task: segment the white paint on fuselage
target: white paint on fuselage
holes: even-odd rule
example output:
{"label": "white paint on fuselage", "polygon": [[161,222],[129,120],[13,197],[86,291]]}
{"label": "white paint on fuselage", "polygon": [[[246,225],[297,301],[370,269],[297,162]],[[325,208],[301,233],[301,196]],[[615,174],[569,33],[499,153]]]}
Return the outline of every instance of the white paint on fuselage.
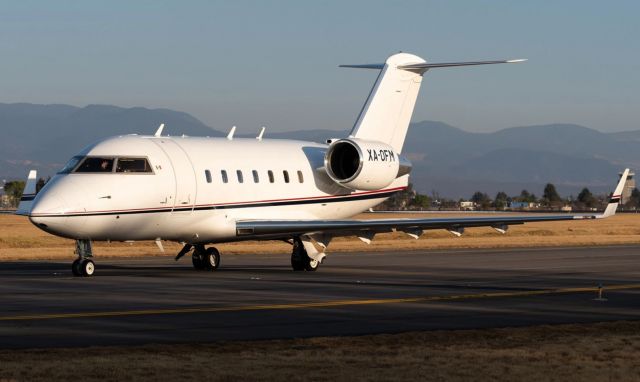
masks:
{"label": "white paint on fuselage", "polygon": [[[335,219],[351,217],[383,201],[386,197],[330,202],[331,198],[342,196],[374,195],[379,192],[350,191],[336,184],[322,170],[327,145],[303,141],[178,137],[159,137],[130,135],[106,139],[85,149],[78,155],[89,156],[130,157],[143,156],[149,158],[154,174],[128,173],[77,173],[56,175],[35,198],[31,214],[32,222],[47,232],[74,239],[111,240],[117,241],[162,239],[198,243],[220,242],[236,240],[235,221],[250,219]],[[401,176],[384,190],[406,187],[408,176]],[[223,184],[221,170],[226,170],[228,182]],[[205,169],[211,173],[211,183],[206,182]],[[238,182],[237,170],[242,171],[243,183]],[[254,182],[252,170],[258,172],[259,182]],[[304,204],[283,205],[291,201],[304,201]],[[274,183],[269,182],[268,171],[273,171]],[[283,171],[288,171],[289,183],[285,183]],[[299,182],[298,171],[302,172],[303,182]]]}

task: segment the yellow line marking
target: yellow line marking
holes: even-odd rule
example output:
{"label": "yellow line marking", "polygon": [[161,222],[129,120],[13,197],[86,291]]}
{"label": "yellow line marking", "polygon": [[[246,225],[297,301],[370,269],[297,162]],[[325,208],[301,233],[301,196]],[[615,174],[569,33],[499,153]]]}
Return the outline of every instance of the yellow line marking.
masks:
{"label": "yellow line marking", "polygon": [[[242,305],[236,306],[157,309],[91,312],[40,314],[9,316],[0,316],[0,321],[20,321],[54,319],[85,318],[173,314],[196,313],[229,312],[302,309],[309,308],[326,308],[346,306],[393,304],[427,302],[436,302],[492,298],[517,297],[562,294],[597,292],[598,287],[576,287],[572,288],[564,288],[510,292],[495,292],[472,294],[399,298],[348,300],[341,300],[284,304]],[[603,291],[640,289],[640,284],[623,284],[603,287]]]}

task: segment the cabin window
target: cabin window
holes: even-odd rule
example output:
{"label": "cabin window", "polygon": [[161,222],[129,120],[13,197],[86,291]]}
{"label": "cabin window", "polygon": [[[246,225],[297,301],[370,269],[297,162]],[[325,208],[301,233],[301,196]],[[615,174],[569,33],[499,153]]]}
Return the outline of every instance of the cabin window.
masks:
{"label": "cabin window", "polygon": [[254,183],[259,183],[259,175],[257,171],[255,170],[252,171]]}
{"label": "cabin window", "polygon": [[121,173],[151,173],[153,172],[146,158],[118,158],[116,166],[116,172]]}
{"label": "cabin window", "polygon": [[223,183],[228,183],[228,178],[226,170],[221,170],[221,175]]}
{"label": "cabin window", "polygon": [[284,170],[283,173],[283,175],[285,183],[289,183],[289,174],[287,170]]}
{"label": "cabin window", "polygon": [[297,172],[299,183],[303,183],[304,181],[303,175],[302,171],[298,170]]}
{"label": "cabin window", "polygon": [[237,170],[237,178],[239,183],[243,183],[243,175],[241,170]]}
{"label": "cabin window", "polygon": [[66,174],[71,173],[78,164],[83,158],[82,156],[76,156],[72,158],[71,158],[63,168],[58,172],[61,174]]}
{"label": "cabin window", "polygon": [[207,168],[207,170],[205,170],[205,176],[207,183],[212,183],[212,177],[210,172]]}
{"label": "cabin window", "polygon": [[269,182],[271,183],[275,183],[273,182],[275,181],[273,171],[269,170],[268,173]]}
{"label": "cabin window", "polygon": [[113,171],[114,157],[87,157],[74,172],[81,173],[109,173]]}

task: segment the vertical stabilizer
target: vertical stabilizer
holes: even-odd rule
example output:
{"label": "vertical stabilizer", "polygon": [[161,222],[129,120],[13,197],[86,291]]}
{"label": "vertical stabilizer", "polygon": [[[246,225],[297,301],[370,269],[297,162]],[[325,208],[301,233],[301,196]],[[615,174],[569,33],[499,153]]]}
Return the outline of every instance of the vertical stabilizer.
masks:
{"label": "vertical stabilizer", "polygon": [[614,215],[621,201],[622,197],[622,193],[627,180],[628,175],[630,171],[627,167],[623,172],[617,185],[611,196],[608,204],[603,214],[597,217],[602,218],[610,217]]}
{"label": "vertical stabilizer", "polygon": [[388,144],[397,152],[401,152],[418,95],[423,75],[428,69],[453,67],[525,62],[526,59],[482,61],[434,63],[428,63],[420,57],[406,53],[399,53],[389,57],[384,64],[346,65],[340,67],[347,67],[365,69],[379,69],[380,73],[351,132],[349,137],[378,141]]}
{"label": "vertical stabilizer", "polygon": [[426,63],[422,58],[408,53],[398,53],[388,58],[384,65],[356,66],[351,67],[371,68],[373,69],[382,68],[378,78],[350,134],[351,137],[380,141],[388,144],[397,152],[401,152],[422,80],[422,71],[417,71],[398,69],[399,65]]}

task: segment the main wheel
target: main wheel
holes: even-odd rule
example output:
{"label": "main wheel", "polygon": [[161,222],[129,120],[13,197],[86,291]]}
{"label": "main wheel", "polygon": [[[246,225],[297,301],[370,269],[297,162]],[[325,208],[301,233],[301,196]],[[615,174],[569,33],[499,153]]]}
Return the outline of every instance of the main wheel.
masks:
{"label": "main wheel", "polygon": [[294,271],[301,271],[305,270],[305,259],[308,257],[301,243],[294,241],[293,249],[291,257],[291,264]]}
{"label": "main wheel", "polygon": [[82,273],[80,267],[81,260],[79,258],[75,260],[74,260],[72,264],[72,272],[74,276],[82,276]]}
{"label": "main wheel", "polygon": [[193,265],[196,270],[201,270],[205,269],[205,264],[204,259],[202,255],[199,251],[195,251],[192,255],[192,261]]}
{"label": "main wheel", "polygon": [[93,275],[95,271],[95,264],[92,260],[88,259],[85,259],[80,262],[80,266],[79,267],[81,271],[82,276],[89,277]]}
{"label": "main wheel", "polygon": [[218,251],[215,247],[209,247],[206,251],[204,257],[204,265],[206,269],[211,270],[215,270],[219,267],[220,261],[220,255]]}
{"label": "main wheel", "polygon": [[315,271],[319,268],[320,264],[320,262],[307,256],[307,260],[304,265],[305,270],[310,272]]}

